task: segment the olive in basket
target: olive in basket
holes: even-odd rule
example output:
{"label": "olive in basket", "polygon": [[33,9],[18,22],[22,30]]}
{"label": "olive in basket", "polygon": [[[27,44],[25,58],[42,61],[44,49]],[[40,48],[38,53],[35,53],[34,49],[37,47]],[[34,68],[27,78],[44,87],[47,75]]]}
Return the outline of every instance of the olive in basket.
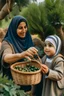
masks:
{"label": "olive in basket", "polygon": [[33,65],[27,64],[23,67],[17,65],[16,67],[15,65],[15,69],[16,69],[23,72],[34,72],[40,69],[36,67]]}

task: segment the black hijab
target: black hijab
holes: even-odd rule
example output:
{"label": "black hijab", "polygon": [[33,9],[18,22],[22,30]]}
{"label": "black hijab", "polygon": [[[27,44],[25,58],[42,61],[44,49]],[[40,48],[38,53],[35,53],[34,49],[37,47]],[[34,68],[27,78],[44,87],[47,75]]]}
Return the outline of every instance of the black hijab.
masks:
{"label": "black hijab", "polygon": [[15,53],[19,53],[27,49],[32,46],[33,46],[32,38],[31,37],[28,31],[28,29],[26,35],[24,38],[20,38],[17,34],[17,28],[20,22],[25,22],[28,28],[27,22],[25,18],[21,16],[15,16],[12,20],[10,24],[6,35],[4,39],[5,40],[9,43],[11,43],[15,51]]}

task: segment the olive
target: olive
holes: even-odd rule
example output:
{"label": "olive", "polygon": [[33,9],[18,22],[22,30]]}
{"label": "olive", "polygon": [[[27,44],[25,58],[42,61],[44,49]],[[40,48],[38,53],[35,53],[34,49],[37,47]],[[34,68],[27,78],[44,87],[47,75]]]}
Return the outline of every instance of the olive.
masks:
{"label": "olive", "polygon": [[23,67],[19,66],[15,66],[15,70],[16,69],[23,72],[31,72],[32,71],[33,72],[38,70],[40,69],[34,66],[35,65],[25,64],[27,65]]}
{"label": "olive", "polygon": [[30,67],[30,64],[26,64],[26,67]]}

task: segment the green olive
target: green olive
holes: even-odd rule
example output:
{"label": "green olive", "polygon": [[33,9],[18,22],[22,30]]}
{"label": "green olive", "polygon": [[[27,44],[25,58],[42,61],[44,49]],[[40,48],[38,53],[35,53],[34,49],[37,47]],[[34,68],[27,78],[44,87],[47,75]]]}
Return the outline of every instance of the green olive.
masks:
{"label": "green olive", "polygon": [[23,67],[19,66],[15,66],[15,70],[16,69],[23,72],[34,72],[40,69],[34,66],[35,65],[25,64],[27,65]]}

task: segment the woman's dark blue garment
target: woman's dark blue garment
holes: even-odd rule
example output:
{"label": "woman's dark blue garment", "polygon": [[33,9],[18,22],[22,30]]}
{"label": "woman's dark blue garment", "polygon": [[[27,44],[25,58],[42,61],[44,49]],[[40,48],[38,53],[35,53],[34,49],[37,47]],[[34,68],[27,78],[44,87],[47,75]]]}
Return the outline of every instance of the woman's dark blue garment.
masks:
{"label": "woman's dark blue garment", "polygon": [[[32,38],[31,37],[28,31],[27,30],[26,37],[24,38],[20,38],[17,34],[17,29],[20,22],[25,22],[28,28],[27,22],[25,18],[21,16],[15,16],[12,20],[10,24],[6,35],[4,39],[4,41],[6,41],[11,44],[12,44],[12,45],[14,49],[15,53],[20,53],[26,50],[30,47],[33,46]],[[31,88],[31,86],[21,86],[21,90],[22,89],[26,91],[30,90]],[[6,74],[6,75],[10,77],[7,78],[12,79],[10,71],[10,70],[8,67]],[[4,71],[5,73],[5,68],[3,69]]]}
{"label": "woman's dark blue garment", "polygon": [[24,21],[26,24],[28,28],[27,22],[25,18],[20,16],[15,16],[12,20],[10,24],[6,35],[4,39],[5,40],[12,44],[16,53],[19,53],[29,48],[29,47],[33,46],[32,38],[31,37],[28,31],[27,30],[26,37],[24,38],[20,38],[17,34],[17,28],[20,22]]}

